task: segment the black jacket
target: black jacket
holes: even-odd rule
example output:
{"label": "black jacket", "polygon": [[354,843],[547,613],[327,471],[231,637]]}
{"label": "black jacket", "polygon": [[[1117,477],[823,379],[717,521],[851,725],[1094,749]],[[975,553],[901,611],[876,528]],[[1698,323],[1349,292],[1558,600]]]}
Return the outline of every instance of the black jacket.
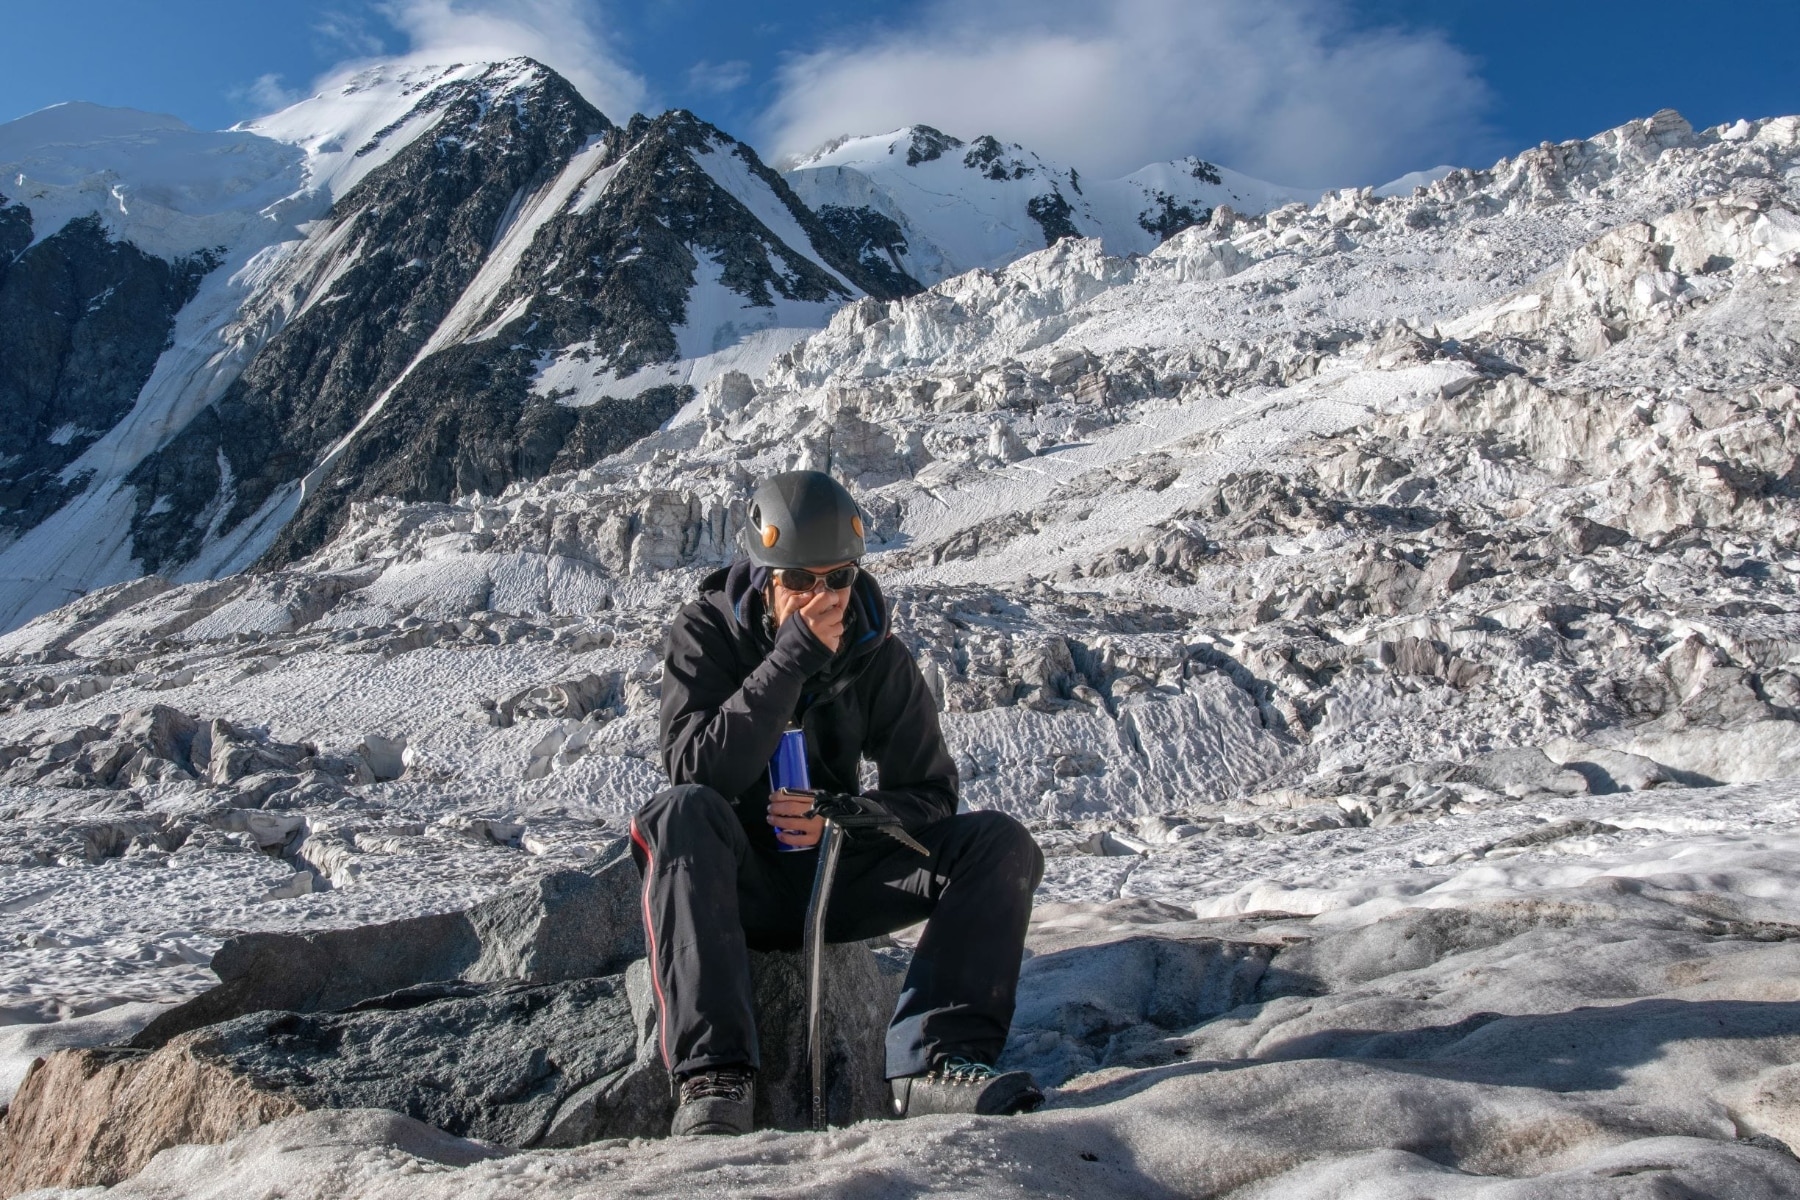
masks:
{"label": "black jacket", "polygon": [[[702,783],[730,799],[754,845],[778,845],[765,819],[769,792],[767,768],[785,728],[798,717],[807,734],[809,776],[815,789],[864,794],[881,801],[908,826],[918,828],[954,814],[957,806],[957,770],[943,740],[933,700],[910,653],[890,632],[887,605],[872,576],[859,574],[846,617],[844,639],[834,655],[797,615],[770,636],[763,597],[750,583],[749,563],[742,560],[703,579],[700,597],[682,608],[667,637],[661,698],[662,762],[673,784]],[[858,761],[865,757],[877,767],[877,788],[860,786]]]}

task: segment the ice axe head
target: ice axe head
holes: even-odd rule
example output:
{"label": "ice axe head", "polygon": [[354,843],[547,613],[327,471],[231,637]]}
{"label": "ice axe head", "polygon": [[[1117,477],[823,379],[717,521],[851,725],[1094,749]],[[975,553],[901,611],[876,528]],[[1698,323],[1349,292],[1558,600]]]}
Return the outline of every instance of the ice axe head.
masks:
{"label": "ice axe head", "polygon": [[876,800],[858,795],[814,791],[812,807],[807,815],[821,817],[847,831],[870,829],[878,830],[918,853],[929,857],[930,851],[903,828],[899,819]]}

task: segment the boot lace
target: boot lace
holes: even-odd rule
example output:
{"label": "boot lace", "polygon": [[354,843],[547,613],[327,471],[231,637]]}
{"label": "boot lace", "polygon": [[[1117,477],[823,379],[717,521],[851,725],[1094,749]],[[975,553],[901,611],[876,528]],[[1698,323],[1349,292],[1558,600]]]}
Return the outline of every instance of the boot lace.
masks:
{"label": "boot lace", "polygon": [[723,1099],[740,1103],[747,1098],[753,1077],[751,1070],[737,1068],[719,1068],[697,1072],[683,1079],[680,1088],[680,1101],[684,1104],[704,1099]]}
{"label": "boot lace", "polygon": [[932,1076],[946,1083],[961,1085],[982,1085],[998,1077],[1001,1073],[990,1065],[959,1057],[948,1057],[935,1064],[931,1072]]}

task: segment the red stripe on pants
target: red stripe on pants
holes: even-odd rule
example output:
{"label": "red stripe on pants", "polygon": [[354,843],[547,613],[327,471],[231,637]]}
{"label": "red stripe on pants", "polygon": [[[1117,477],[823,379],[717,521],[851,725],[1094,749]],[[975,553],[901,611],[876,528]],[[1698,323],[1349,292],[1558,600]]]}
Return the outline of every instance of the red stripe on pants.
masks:
{"label": "red stripe on pants", "polygon": [[657,941],[651,917],[649,890],[655,866],[655,858],[634,817],[630,824],[630,838],[644,855],[646,862],[641,900],[652,984],[657,1004],[659,1049],[666,1069],[672,1069],[672,1060],[667,1042],[667,1018],[668,1006],[662,989]]}

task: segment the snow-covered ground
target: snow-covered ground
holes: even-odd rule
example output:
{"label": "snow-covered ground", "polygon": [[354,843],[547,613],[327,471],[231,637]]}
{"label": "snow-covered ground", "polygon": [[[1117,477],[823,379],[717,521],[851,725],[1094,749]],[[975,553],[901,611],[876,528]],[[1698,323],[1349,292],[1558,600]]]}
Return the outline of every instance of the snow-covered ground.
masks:
{"label": "snow-covered ground", "polygon": [[[296,1116],[218,1146],[169,1149],[117,1196],[562,1196],[606,1194],[1522,1197],[1800,1195],[1800,996],[1793,943],[1800,913],[1800,118],[1696,131],[1662,113],[1594,138],[1431,179],[1400,196],[1338,192],[1249,221],[1221,217],[1129,261],[1077,240],[893,303],[857,301],[757,374],[719,372],[675,423],[597,466],[451,505],[363,504],[340,537],[295,568],[213,582],[139,581],[87,597],[0,639],[11,682],[1,720],[0,1001],[15,1018],[0,1077],[63,1030],[95,1042],[206,985],[209,951],[236,930],[334,927],[457,907],[536,872],[591,858],[657,781],[654,714],[662,628],[701,574],[729,555],[751,480],[789,466],[829,467],[855,487],[871,518],[875,571],[941,705],[968,802],[1025,818],[1049,856],[1009,1057],[1057,1086],[1044,1113],[1012,1120],[940,1119],[715,1143],[634,1142],[508,1154],[373,1111]],[[1180,977],[1154,964],[1222,943],[1268,956],[1252,999],[1196,1024],[1161,1007]]]}
{"label": "snow-covered ground", "polygon": [[[1232,1195],[1342,1197],[1788,1196],[1800,1185],[1800,1167],[1782,1147],[1798,1135],[1794,1059],[1800,1043],[1793,928],[1800,927],[1800,787],[1784,784],[1613,798],[1336,835],[1298,835],[1256,856],[1154,849],[1146,859],[1055,857],[1056,868],[1088,863],[1110,872],[1055,870],[1046,891],[1160,897],[1040,903],[1013,1054],[1040,1064],[1073,1060],[1100,1068],[1067,1081],[1040,1115],[1017,1119],[935,1118],[808,1135],[762,1133],[730,1143],[613,1141],[577,1150],[510,1153],[373,1110],[291,1117],[224,1145],[165,1150],[143,1174],[104,1193],[130,1197],[228,1197],[276,1189],[288,1197],[555,1197],[588,1194],[1074,1196]],[[1045,1048],[1059,1029],[1080,1038],[1076,1011],[1104,1022],[1131,986],[1080,954],[1144,936],[1306,945],[1329,992],[1250,1005],[1187,1031],[1143,1022],[1132,1034]],[[1565,836],[1505,850],[1494,843],[1549,828]],[[1,1063],[54,1045],[52,1024]],[[85,1018],[81,1041],[119,1035]],[[1482,856],[1431,868],[1419,860]],[[1174,898],[1196,896],[1203,920]]]}

